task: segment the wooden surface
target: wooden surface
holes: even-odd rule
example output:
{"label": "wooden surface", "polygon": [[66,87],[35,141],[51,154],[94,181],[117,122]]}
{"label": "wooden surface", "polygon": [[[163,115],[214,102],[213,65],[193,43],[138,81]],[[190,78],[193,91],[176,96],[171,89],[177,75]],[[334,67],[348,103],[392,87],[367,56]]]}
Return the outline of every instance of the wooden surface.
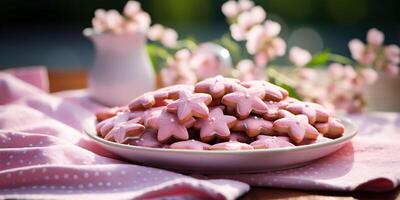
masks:
{"label": "wooden surface", "polygon": [[[281,199],[304,200],[334,199],[369,199],[373,200],[400,199],[399,192],[400,194],[400,187],[392,191],[379,193],[367,192],[343,192],[311,191],[293,190],[287,189],[269,188],[253,187],[249,192],[240,198],[244,200],[268,200],[272,199],[274,200]],[[63,72],[57,71],[49,71],[50,92],[54,92],[73,89],[79,89],[87,87],[87,73],[84,71],[67,71]]]}

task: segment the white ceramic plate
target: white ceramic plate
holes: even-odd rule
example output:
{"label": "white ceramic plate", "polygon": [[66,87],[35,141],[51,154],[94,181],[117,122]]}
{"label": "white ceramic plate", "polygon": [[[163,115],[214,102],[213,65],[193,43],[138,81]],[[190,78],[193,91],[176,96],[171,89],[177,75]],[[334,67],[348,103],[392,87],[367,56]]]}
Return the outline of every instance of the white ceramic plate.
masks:
{"label": "white ceramic plate", "polygon": [[154,167],[167,169],[179,172],[190,173],[218,174],[239,173],[249,173],[262,172],[296,167],[304,165],[310,162],[328,155],[336,151],[345,145],[350,139],[356,135],[357,129],[353,123],[345,119],[339,119],[345,126],[345,132],[343,136],[333,140],[301,146],[270,149],[262,149],[239,151],[206,151],[184,150],[156,148],[151,148],[114,143],[103,139],[96,134],[94,120],[89,120],[85,122],[85,131],[88,136],[101,146],[113,153],[136,163]]}

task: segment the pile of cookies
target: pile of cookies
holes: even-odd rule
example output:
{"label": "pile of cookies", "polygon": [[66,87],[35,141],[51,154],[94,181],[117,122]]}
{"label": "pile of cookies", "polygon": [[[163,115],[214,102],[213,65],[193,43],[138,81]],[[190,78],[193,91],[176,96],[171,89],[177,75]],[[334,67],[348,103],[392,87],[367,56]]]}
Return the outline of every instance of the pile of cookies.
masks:
{"label": "pile of cookies", "polygon": [[265,81],[249,81],[241,82],[236,79],[217,76],[201,81],[194,86],[188,85],[177,85],[164,88],[151,92],[146,93],[132,101],[128,106],[113,108],[96,114],[97,120],[96,130],[98,135],[109,141],[131,145],[160,148],[203,150],[244,150],[274,148],[286,147],[310,144],[322,140],[336,139],[344,134],[344,126],[333,117],[329,115],[328,111],[318,104],[301,101],[288,97],[288,92],[284,89]]}

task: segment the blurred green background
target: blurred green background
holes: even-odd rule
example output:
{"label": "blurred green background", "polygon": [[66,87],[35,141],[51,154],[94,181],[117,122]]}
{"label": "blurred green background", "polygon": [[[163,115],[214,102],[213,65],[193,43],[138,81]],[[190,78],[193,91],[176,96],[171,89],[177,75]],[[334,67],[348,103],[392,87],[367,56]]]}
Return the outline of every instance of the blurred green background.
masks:
{"label": "blurred green background", "polygon": [[[81,34],[84,28],[90,26],[90,22],[94,12],[98,8],[122,10],[126,1],[111,0],[38,0],[32,1],[10,0],[1,0],[0,5],[0,68],[31,65],[44,65],[52,69],[83,69],[91,65],[93,57],[93,48],[90,42]],[[260,0],[255,2],[263,7],[267,12],[267,17],[282,23],[282,34],[290,47],[295,45],[308,49],[313,53],[325,49],[348,56],[347,42],[353,38],[360,38],[365,41],[365,32],[370,28],[375,27],[383,31],[386,35],[386,43],[400,43],[400,1],[346,0]],[[191,36],[200,41],[213,40],[228,32],[229,28],[220,10],[223,0],[142,0],[142,7],[152,16],[153,23],[159,23],[176,29],[182,38]]]}

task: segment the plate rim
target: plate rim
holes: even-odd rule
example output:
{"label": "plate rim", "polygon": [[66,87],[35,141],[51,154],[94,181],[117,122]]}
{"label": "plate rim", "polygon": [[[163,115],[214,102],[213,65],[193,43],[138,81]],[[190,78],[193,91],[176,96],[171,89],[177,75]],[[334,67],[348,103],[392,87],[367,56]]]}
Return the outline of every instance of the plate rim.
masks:
{"label": "plate rim", "polygon": [[350,133],[339,138],[333,139],[329,141],[324,142],[305,145],[302,146],[286,147],[267,149],[240,150],[201,150],[179,149],[157,148],[129,145],[112,142],[99,137],[95,131],[95,118],[85,119],[83,126],[83,132],[90,138],[106,145],[110,145],[116,147],[131,150],[149,151],[160,152],[180,153],[185,154],[242,154],[269,153],[281,153],[288,152],[309,150],[319,148],[325,146],[329,146],[337,144],[343,143],[350,140],[357,135],[358,131],[358,126],[349,119],[344,117],[340,117],[336,119],[344,123],[345,127],[351,129]]}

